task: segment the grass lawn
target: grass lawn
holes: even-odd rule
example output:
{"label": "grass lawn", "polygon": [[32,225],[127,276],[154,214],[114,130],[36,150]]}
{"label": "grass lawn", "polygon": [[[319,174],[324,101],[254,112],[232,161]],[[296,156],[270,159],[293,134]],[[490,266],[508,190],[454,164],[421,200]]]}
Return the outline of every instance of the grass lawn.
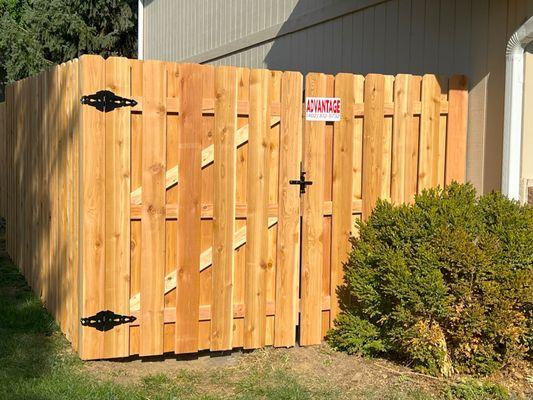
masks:
{"label": "grass lawn", "polygon": [[[449,382],[415,374],[408,369],[383,360],[367,360],[331,351],[326,345],[307,348],[283,349],[269,349],[246,353],[236,352],[222,357],[202,356],[191,360],[161,359],[147,362],[135,358],[126,362],[82,362],[72,351],[50,316],[30,290],[16,268],[7,257],[4,250],[3,235],[0,231],[0,399],[54,400],[59,399],[302,399],[451,399],[456,398],[468,400],[509,398],[500,386],[482,385],[475,381],[463,383]],[[526,383],[513,398],[528,398],[533,392],[529,392],[526,375]]]}

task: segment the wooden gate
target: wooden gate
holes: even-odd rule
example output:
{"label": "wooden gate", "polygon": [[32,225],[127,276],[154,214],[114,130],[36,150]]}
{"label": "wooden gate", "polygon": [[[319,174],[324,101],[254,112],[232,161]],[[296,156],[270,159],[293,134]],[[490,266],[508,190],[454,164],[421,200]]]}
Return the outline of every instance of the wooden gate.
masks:
{"label": "wooden gate", "polygon": [[[336,288],[342,281],[342,265],[349,250],[349,235],[355,234],[354,221],[368,216],[378,198],[408,203],[419,190],[465,178],[467,80],[460,75],[449,80],[433,76],[331,75],[312,73],[303,78],[300,73],[159,62],[85,56],[69,64],[69,124],[65,157],[74,185],[65,185],[68,195],[66,238],[74,238],[78,246],[67,245],[68,262],[49,280],[50,274],[33,273],[35,285],[45,291],[45,301],[62,286],[53,304],[61,304],[62,293],[69,293],[71,314],[65,327],[83,359],[115,358],[138,354],[142,356],[276,346],[310,345],[320,343],[339,311]],[[302,104],[304,89],[307,97],[341,97],[341,121],[333,123],[305,121]],[[89,105],[75,106],[71,99],[106,89],[137,104],[103,111]],[[136,321],[103,331],[77,324],[78,318],[91,316],[103,310],[136,317]],[[5,121],[8,139],[0,149],[9,153],[14,138],[32,134],[12,120],[0,109],[0,121]],[[17,86],[8,88],[8,110],[19,109],[27,100]],[[21,215],[7,196],[2,211],[11,227]],[[17,233],[8,235],[8,248],[13,255],[21,250]],[[302,169],[311,183],[301,195],[299,186],[289,182],[300,179]],[[17,171],[26,164],[23,151],[9,164]],[[46,90],[51,72],[46,72],[35,79]],[[11,190],[19,186],[10,175],[6,179]],[[61,108],[50,108],[43,116],[56,115]],[[52,231],[61,243],[63,230]],[[43,134],[55,127],[45,122]],[[46,245],[35,256],[38,261]]]}

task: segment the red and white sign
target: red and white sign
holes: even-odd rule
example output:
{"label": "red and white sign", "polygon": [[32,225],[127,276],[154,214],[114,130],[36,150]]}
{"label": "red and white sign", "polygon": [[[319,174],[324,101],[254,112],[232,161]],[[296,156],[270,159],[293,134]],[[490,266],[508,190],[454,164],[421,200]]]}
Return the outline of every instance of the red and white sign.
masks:
{"label": "red and white sign", "polygon": [[306,100],[306,121],[340,121],[341,102],[340,98],[309,97],[308,97]]}

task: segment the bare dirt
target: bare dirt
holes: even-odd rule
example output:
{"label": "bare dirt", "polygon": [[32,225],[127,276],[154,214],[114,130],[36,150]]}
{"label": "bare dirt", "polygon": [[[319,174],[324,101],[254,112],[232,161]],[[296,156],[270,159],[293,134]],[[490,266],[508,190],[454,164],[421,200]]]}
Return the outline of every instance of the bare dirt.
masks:
{"label": "bare dirt", "polygon": [[[172,356],[149,359],[129,359],[122,361],[102,361],[86,363],[86,368],[91,374],[103,379],[110,378],[124,384],[132,384],[150,375],[163,375],[171,377],[191,373],[198,377],[209,376],[216,379],[200,379],[207,385],[216,385],[225,379],[234,382],[256,370],[265,368],[282,369],[297,377],[307,387],[319,387],[325,385],[338,388],[348,399],[359,393],[381,393],[396,387],[401,392],[421,392],[437,399],[451,384],[461,381],[460,377],[453,380],[446,380],[417,373],[408,368],[383,359],[367,359],[334,351],[327,345],[284,349],[269,348],[250,352],[235,351],[221,355],[206,353],[191,357],[180,357]],[[518,398],[533,399],[533,367],[529,364],[525,363],[488,378],[488,381],[499,383],[508,389]]]}

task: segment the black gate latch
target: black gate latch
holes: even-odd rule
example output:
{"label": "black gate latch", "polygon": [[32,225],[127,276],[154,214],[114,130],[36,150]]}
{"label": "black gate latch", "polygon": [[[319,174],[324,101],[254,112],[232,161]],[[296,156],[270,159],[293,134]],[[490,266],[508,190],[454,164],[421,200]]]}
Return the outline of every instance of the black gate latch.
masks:
{"label": "black gate latch", "polygon": [[81,324],[84,326],[93,327],[99,331],[107,331],[113,328],[118,325],[134,322],[137,318],[133,316],[125,316],[116,314],[109,310],[105,311],[99,311],[96,315],[86,318],[81,318]]}
{"label": "black gate latch", "polygon": [[300,180],[290,180],[289,183],[293,185],[299,185],[300,187],[300,194],[302,194],[306,193],[306,186],[312,185],[314,183],[311,181],[306,181],[305,178],[306,172],[302,171],[300,176]]}
{"label": "black gate latch", "polygon": [[98,111],[109,112],[117,108],[122,107],[129,106],[133,107],[137,105],[136,101],[132,99],[123,98],[108,90],[102,90],[95,93],[96,94],[86,95],[81,97],[81,104],[83,104],[95,107]]}

